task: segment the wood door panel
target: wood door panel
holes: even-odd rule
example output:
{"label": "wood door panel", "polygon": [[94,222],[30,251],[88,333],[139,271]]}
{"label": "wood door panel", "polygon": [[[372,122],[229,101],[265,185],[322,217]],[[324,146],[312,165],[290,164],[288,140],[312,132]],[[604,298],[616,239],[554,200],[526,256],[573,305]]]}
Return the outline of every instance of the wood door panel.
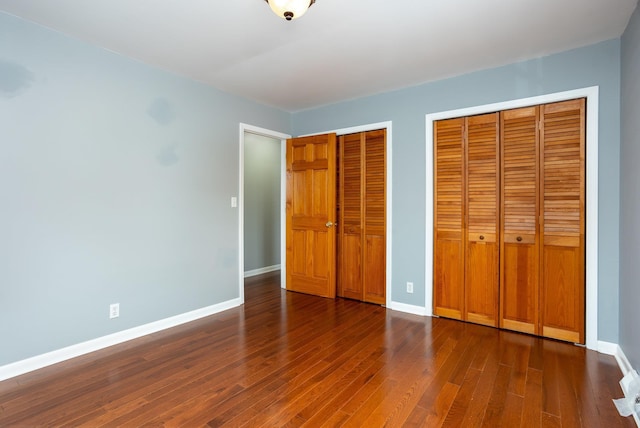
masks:
{"label": "wood door panel", "polygon": [[[291,181],[292,191],[296,194],[303,194],[308,191],[307,186],[307,175],[305,171],[295,171],[290,174],[289,179]],[[308,199],[302,198],[296,198],[292,200],[292,204],[293,216],[303,216],[309,212],[307,207]]]}
{"label": "wood door panel", "polygon": [[582,336],[584,329],[584,280],[582,266],[582,255],[579,248],[545,246],[543,259],[542,298],[545,303],[542,309],[542,319],[544,320],[543,331],[543,336],[574,342],[582,342]]}
{"label": "wood door panel", "polygon": [[386,190],[385,134],[385,130],[373,131],[365,133],[365,144],[364,157],[365,161],[364,170],[365,182],[364,189],[365,193],[364,204],[364,221],[367,235],[375,234],[384,237],[385,234]]}
{"label": "wood door panel", "polygon": [[323,135],[291,139],[287,140],[287,185],[286,234],[287,273],[286,284],[288,290],[297,291],[333,298],[336,290],[335,267],[335,229],[327,226],[327,222],[334,222],[336,213],[336,134]]}
{"label": "wood door panel", "polygon": [[[536,244],[518,244],[503,243],[502,250],[502,256],[503,264],[502,273],[500,327],[526,333],[537,334],[538,314],[538,250]],[[533,236],[529,240],[534,241]],[[536,284],[535,288],[532,284]]]}
{"label": "wood door panel", "polygon": [[472,322],[492,326],[497,326],[498,306],[498,244],[495,240],[488,242],[486,240],[469,241],[468,246],[465,294],[466,304],[466,319]]}
{"label": "wood door panel", "polygon": [[326,280],[323,278],[314,278],[304,275],[292,274],[290,281],[287,285],[287,290],[324,297],[330,297],[326,295]]}
{"label": "wood door panel", "polygon": [[386,130],[378,130],[365,132],[365,144],[363,149],[364,169],[364,214],[363,218],[364,226],[364,248],[363,263],[364,295],[363,300],[371,303],[386,304]]}
{"label": "wood door panel", "polygon": [[575,342],[584,343],[585,282],[584,274],[585,266],[584,233],[585,227],[584,205],[585,197],[585,99],[579,99],[570,101],[548,104],[541,107],[541,161],[543,173],[541,179],[541,208],[543,223],[542,231],[541,298],[543,303],[541,313],[542,332],[544,336]]}
{"label": "wood door panel", "polygon": [[434,311],[436,315],[459,319],[464,318],[464,256],[465,246],[463,238],[465,228],[463,215],[465,211],[464,174],[464,140],[465,118],[458,118],[434,122],[434,280],[433,289]]}
{"label": "wood door panel", "polygon": [[499,158],[499,113],[493,113],[466,118],[466,185],[465,198],[466,215],[465,270],[465,301],[464,320],[492,326],[498,326],[499,282],[499,265],[497,236],[499,229],[499,173],[500,169]]}
{"label": "wood door panel", "polygon": [[538,119],[539,115],[539,107],[529,107],[501,112],[501,165],[502,172],[500,270],[500,327],[533,334],[539,334],[539,273],[538,213],[539,209],[538,189],[539,169],[538,159],[539,151]]}
{"label": "wood door panel", "polygon": [[291,238],[293,247],[299,250],[292,253],[291,256],[290,264],[287,270],[291,270],[291,274],[302,275],[306,274],[307,268],[307,232],[304,230],[297,230],[293,229]]}
{"label": "wood door panel", "polygon": [[344,233],[342,237],[342,249],[341,262],[342,262],[340,275],[342,283],[341,286],[341,297],[363,300],[362,273],[361,238],[361,234],[348,234]]}
{"label": "wood door panel", "polygon": [[[335,176],[333,180],[329,179],[327,170],[314,170],[311,174],[310,186],[312,190],[312,202],[311,213],[314,218],[327,218],[326,214],[329,209],[329,204],[335,207],[335,200],[330,203],[328,200],[328,192],[335,194],[335,189],[329,186],[335,183]],[[334,218],[335,214],[330,217]],[[332,208],[334,212],[335,208]]]}
{"label": "wood door panel", "polygon": [[351,233],[357,230],[359,234],[361,226],[362,208],[362,194],[364,193],[362,187],[362,179],[361,138],[359,134],[353,134],[340,137],[341,156],[340,168],[341,174],[341,194],[342,208],[341,227]]}
{"label": "wood door panel", "polygon": [[461,235],[458,240],[445,240],[441,239],[436,241],[434,260],[434,283],[438,286],[434,286],[434,301],[437,302],[434,313],[437,315],[457,319],[463,319],[464,294],[463,259],[463,243]]}
{"label": "wood door panel", "polygon": [[386,130],[377,130],[341,136],[339,140],[340,151],[340,195],[341,217],[339,226],[341,243],[339,292],[340,296],[380,304],[386,304]]}
{"label": "wood door panel", "polygon": [[386,250],[385,237],[377,235],[367,235],[366,240],[366,250],[364,253],[364,282],[366,286],[364,289],[364,301],[372,303],[382,304],[386,304],[386,259],[385,254]]}
{"label": "wood door panel", "polygon": [[362,260],[362,228],[363,202],[362,197],[363,193],[362,158],[361,154],[362,146],[362,134],[350,134],[339,137],[340,155],[340,203],[342,208],[339,226],[341,243],[339,281],[339,296],[361,300],[363,299]]}
{"label": "wood door panel", "polygon": [[463,225],[462,221],[464,196],[463,191],[463,159],[464,119],[452,119],[435,122],[435,140],[434,144],[436,165],[434,170],[435,200],[435,225],[437,231],[462,231]]}
{"label": "wood door panel", "polygon": [[[326,230],[313,233],[312,238],[308,241],[313,245],[308,253],[312,254],[311,261],[312,265],[311,269],[314,278],[328,279],[329,272],[333,272],[329,265],[330,264],[329,255],[325,249],[328,247],[330,239],[328,229],[324,228]],[[333,263],[335,259],[331,259],[331,263]],[[330,231],[333,235],[333,230]]]}

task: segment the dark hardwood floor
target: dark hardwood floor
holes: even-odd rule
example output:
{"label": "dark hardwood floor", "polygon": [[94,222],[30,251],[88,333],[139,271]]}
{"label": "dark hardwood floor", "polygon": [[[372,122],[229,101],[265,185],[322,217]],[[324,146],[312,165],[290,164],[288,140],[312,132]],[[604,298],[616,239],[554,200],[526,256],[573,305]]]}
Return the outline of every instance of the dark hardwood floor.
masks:
{"label": "dark hardwood floor", "polygon": [[331,300],[281,291],[278,276],[272,274],[247,280],[245,306],[0,382],[0,426],[227,426],[325,426],[376,427],[380,426],[519,427],[595,427],[636,426],[631,418],[620,418],[611,400],[622,396],[618,383],[622,375],[614,358],[568,344],[444,319],[418,317],[344,299]]}

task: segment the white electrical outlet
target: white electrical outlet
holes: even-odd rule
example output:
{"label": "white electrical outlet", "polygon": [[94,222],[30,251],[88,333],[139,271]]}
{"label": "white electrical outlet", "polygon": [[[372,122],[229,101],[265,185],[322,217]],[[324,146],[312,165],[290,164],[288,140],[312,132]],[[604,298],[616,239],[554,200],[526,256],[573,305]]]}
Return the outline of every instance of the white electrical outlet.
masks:
{"label": "white electrical outlet", "polygon": [[111,304],[109,308],[109,318],[111,319],[119,317],[120,308],[119,307],[119,303],[113,303],[115,304]]}
{"label": "white electrical outlet", "polygon": [[407,282],[406,285],[407,293],[413,293],[413,286],[414,286],[413,282]]}

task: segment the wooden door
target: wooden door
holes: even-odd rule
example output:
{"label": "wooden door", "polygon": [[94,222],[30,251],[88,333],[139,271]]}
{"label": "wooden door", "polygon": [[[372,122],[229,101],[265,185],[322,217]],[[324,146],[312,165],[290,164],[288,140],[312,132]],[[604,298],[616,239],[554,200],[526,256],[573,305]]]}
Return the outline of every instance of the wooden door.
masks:
{"label": "wooden door", "polygon": [[434,275],[433,294],[435,315],[458,319],[463,319],[464,307],[464,239],[465,227],[463,215],[465,211],[464,182],[465,159],[464,152],[464,118],[457,118],[434,122]]}
{"label": "wooden door", "polygon": [[500,168],[499,159],[499,113],[484,114],[466,118],[466,211],[467,237],[465,245],[465,320],[476,323],[492,326],[498,326],[499,282],[499,188],[500,184],[499,177]]}
{"label": "wooden door", "polygon": [[363,171],[364,183],[363,220],[364,248],[363,255],[364,301],[372,303],[386,304],[386,129],[364,132],[365,144],[362,156],[364,160]]}
{"label": "wooden door", "polygon": [[501,112],[501,164],[502,174],[500,267],[501,265],[500,292],[500,326],[507,329],[534,334],[540,334],[538,324],[539,301],[538,284],[539,257],[538,216],[539,209],[538,186],[539,179],[538,170],[538,107],[529,107]]}
{"label": "wooden door", "polygon": [[340,179],[339,192],[340,219],[339,224],[339,252],[338,295],[372,303],[386,304],[386,129],[339,136],[339,175]]}
{"label": "wooden door", "polygon": [[286,230],[286,289],[331,298],[335,297],[335,257],[336,236],[334,227],[336,211],[336,134],[323,135],[288,139],[287,144],[286,160],[287,165]]}
{"label": "wooden door", "polygon": [[585,138],[585,99],[548,104],[541,107],[541,149],[540,160],[542,169],[540,202],[543,226],[541,240],[541,313],[542,335],[572,342],[584,343],[585,305]]}
{"label": "wooden door", "polygon": [[[475,116],[438,121],[434,125],[434,314],[574,342],[585,343],[585,101],[580,99]],[[500,278],[496,289],[496,274]]]}
{"label": "wooden door", "polygon": [[359,300],[364,300],[364,293],[362,273],[362,227],[364,183],[362,172],[362,150],[364,141],[361,133],[344,135],[339,137],[339,151],[340,165],[339,169],[340,185],[340,218],[338,227],[340,231],[340,241],[338,285],[338,296]]}

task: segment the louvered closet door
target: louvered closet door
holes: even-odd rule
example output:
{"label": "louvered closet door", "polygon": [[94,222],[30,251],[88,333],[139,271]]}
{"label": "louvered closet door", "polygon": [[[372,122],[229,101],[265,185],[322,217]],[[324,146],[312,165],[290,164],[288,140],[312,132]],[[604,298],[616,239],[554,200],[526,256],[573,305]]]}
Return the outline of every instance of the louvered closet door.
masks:
{"label": "louvered closet door", "polygon": [[364,288],[364,301],[372,303],[385,304],[386,300],[386,192],[385,186],[386,180],[386,130],[377,130],[364,133],[365,143],[365,150],[363,150],[364,166],[364,240],[363,264]]}
{"label": "louvered closet door", "polygon": [[457,319],[463,319],[464,303],[464,242],[463,238],[464,226],[463,220],[464,206],[464,153],[463,149],[464,137],[464,118],[438,121],[434,123],[434,228],[434,311],[436,315]]}
{"label": "louvered closet door", "polygon": [[500,285],[500,326],[507,329],[539,335],[538,320],[539,303],[538,282],[539,257],[538,236],[538,133],[537,129],[538,117],[538,107],[529,107],[501,112],[501,141],[502,145],[501,160],[502,170],[501,225],[500,268],[501,272]]}
{"label": "louvered closet door", "polygon": [[465,291],[465,319],[472,322],[493,326],[498,326],[499,258],[498,254],[499,212],[499,135],[498,131],[499,113],[467,117],[466,155],[467,185],[466,195],[467,225]]}
{"label": "louvered closet door", "polygon": [[362,158],[361,153],[364,139],[362,134],[351,134],[339,136],[340,182],[340,217],[338,227],[340,231],[340,242],[338,286],[338,296],[360,300],[364,299],[362,275],[362,229],[363,201]]}
{"label": "louvered closet door", "polygon": [[541,209],[543,218],[541,280],[542,318],[542,335],[567,341],[584,343],[585,269],[584,231],[585,227],[584,205],[585,199],[585,99],[568,101],[541,106],[541,151],[542,174],[541,183],[542,192]]}
{"label": "louvered closet door", "polygon": [[340,219],[338,224],[340,245],[339,264],[338,295],[372,303],[386,304],[386,130],[372,131],[341,136],[339,140],[340,175]]}

